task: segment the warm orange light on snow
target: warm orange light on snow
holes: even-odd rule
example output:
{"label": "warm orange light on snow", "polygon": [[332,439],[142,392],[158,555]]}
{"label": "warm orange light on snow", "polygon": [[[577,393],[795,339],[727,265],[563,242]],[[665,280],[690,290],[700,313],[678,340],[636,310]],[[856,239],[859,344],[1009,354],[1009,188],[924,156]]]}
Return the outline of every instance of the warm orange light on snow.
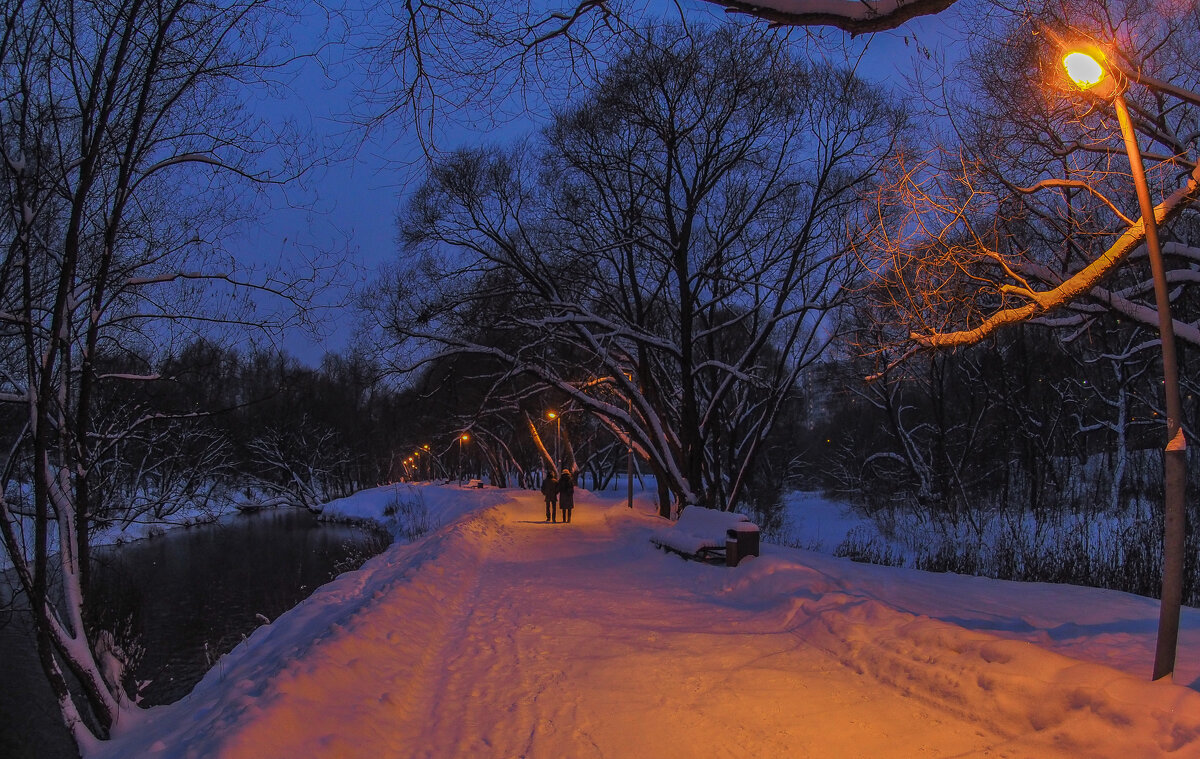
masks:
{"label": "warm orange light on snow", "polygon": [[1102,63],[1090,54],[1078,51],[1073,51],[1064,56],[1063,63],[1068,75],[1075,84],[1082,89],[1088,89],[1100,83],[1105,78],[1106,73]]}

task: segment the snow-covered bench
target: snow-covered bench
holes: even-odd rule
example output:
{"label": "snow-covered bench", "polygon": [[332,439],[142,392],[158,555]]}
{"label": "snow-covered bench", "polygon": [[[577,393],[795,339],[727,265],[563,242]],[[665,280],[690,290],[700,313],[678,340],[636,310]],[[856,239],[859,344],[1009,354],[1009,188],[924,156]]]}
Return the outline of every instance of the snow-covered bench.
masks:
{"label": "snow-covered bench", "polygon": [[[664,550],[676,552],[688,558],[708,560],[724,557],[727,564],[735,566],[741,558],[747,555],[758,555],[758,527],[742,514],[711,509],[693,505],[685,508],[674,526],[661,528],[653,532],[650,541]],[[731,539],[737,547],[733,555],[727,554],[727,543]]]}

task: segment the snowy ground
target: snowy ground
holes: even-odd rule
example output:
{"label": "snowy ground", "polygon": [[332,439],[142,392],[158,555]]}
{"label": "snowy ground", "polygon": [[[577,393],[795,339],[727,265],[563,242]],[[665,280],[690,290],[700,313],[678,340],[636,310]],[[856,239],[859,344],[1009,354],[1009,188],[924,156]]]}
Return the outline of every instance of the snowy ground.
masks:
{"label": "snowy ground", "polygon": [[848,504],[829,500],[816,493],[808,492],[789,492],[783,497],[784,521],[779,542],[831,555],[853,529],[868,530],[869,534],[884,539],[874,524],[868,519],[854,512]]}
{"label": "snowy ground", "polygon": [[[343,575],[222,658],[191,695],[176,704],[150,709],[120,726],[117,739],[90,749],[88,759],[127,757],[765,757],[1200,757],[1200,693],[1180,685],[1146,683],[1159,605],[1148,599],[1096,589],[1014,583],[864,565],[798,549],[764,546],[763,556],[733,569],[688,562],[653,549],[646,537],[660,523],[644,502],[631,512],[621,498],[578,493],[573,524],[546,524],[539,496],[529,492],[426,487],[420,500],[444,527],[409,545],[395,545],[357,571]],[[1177,681],[1200,689],[1200,611],[1187,609]],[[395,500],[378,488],[339,508],[350,512]]]}

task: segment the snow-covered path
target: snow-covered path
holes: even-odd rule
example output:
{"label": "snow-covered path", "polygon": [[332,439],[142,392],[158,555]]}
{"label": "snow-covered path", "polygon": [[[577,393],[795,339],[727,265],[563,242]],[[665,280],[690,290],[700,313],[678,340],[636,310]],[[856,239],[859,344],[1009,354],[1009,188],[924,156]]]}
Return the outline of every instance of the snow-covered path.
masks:
{"label": "snow-covered path", "polygon": [[[89,757],[574,757],[1099,757],[1200,756],[1200,693],[1175,685],[1152,684],[1113,669],[908,611],[913,598],[888,603],[879,588],[904,577],[966,589],[965,606],[985,603],[970,596],[986,582],[993,590],[1009,584],[866,567],[768,545],[763,556],[732,570],[686,562],[653,549],[645,537],[657,520],[583,493],[572,525],[546,524],[536,494],[457,492],[489,503],[412,546],[395,546],[354,574],[345,575],[233,651],[184,701],[150,711]],[[1195,639],[1195,614],[1189,611],[1187,646]]]}

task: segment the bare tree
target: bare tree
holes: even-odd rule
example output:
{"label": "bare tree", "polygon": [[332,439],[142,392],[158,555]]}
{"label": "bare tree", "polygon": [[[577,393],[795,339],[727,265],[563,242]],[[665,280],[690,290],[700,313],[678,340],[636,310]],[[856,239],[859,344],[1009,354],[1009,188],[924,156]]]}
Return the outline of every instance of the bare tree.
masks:
{"label": "bare tree", "polygon": [[350,490],[342,472],[351,461],[351,455],[339,439],[335,431],[314,425],[304,416],[286,429],[268,430],[250,442],[250,448],[257,471],[250,481],[266,494],[266,499],[246,506],[263,506],[286,505],[300,507],[316,512],[329,501],[349,494]]}
{"label": "bare tree", "polygon": [[[0,512],[0,535],[32,610],[40,660],[68,728],[80,743],[106,735],[122,710],[133,708],[112,670],[98,661],[83,609],[88,588],[89,534],[103,498],[96,488],[116,446],[145,430],[144,420],[127,418],[122,432],[99,426],[97,396],[107,384],[151,381],[153,374],[104,370],[103,354],[150,355],[170,331],[162,325],[190,318],[201,323],[238,317],[211,302],[212,287],[247,284],[232,261],[219,260],[217,242],[238,203],[219,192],[218,176],[264,181],[277,179],[254,168],[267,146],[232,91],[238,84],[283,62],[287,56],[270,54],[283,18],[264,0],[213,4],[196,0],[99,2],[44,0],[3,3],[5,25],[0,37],[0,103],[0,174],[6,243],[0,268],[0,398],[23,417],[23,426],[8,440]],[[259,285],[289,299],[300,293],[282,280],[265,279]],[[27,520],[8,505],[28,487],[33,507]],[[62,602],[50,592],[50,577],[60,578]],[[31,521],[34,539],[27,545],[21,533]]]}
{"label": "bare tree", "polygon": [[436,167],[406,216],[407,261],[376,302],[390,304],[380,322],[397,339],[425,341],[436,351],[476,354],[543,385],[600,419],[622,440],[629,439],[681,503],[735,504],[746,472],[798,374],[828,339],[820,325],[841,294],[843,225],[858,191],[895,141],[904,117],[884,96],[843,71],[804,64],[763,33],[729,27],[687,35],[675,27],[650,32],[611,65],[587,99],[560,114],[539,147],[463,151]]}

